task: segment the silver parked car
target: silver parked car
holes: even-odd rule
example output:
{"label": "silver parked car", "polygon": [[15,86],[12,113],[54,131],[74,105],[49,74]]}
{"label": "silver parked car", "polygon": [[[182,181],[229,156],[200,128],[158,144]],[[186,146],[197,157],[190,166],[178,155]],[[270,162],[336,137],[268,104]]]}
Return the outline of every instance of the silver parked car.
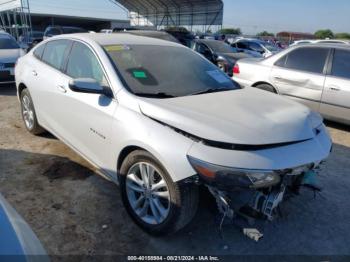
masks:
{"label": "silver parked car", "polygon": [[0,84],[6,84],[13,83],[15,82],[14,75],[14,70],[15,64],[18,58],[26,53],[25,52],[19,45],[13,37],[9,34],[5,32],[0,32]]}
{"label": "silver parked car", "polygon": [[[198,186],[206,186],[216,199],[220,209],[225,215],[242,214],[258,219],[273,219],[277,208],[291,188],[298,189],[317,174],[313,170],[329,155],[332,143],[320,115],[297,103],[259,90],[243,89],[228,76],[201,55],[179,44],[168,41],[128,34],[96,34],[63,35],[46,40],[20,59],[16,67],[16,81],[25,125],[29,132],[36,134],[48,130],[97,167],[99,171],[119,185],[124,205],[135,222],[148,232],[155,234],[173,233],[189,223],[195,214],[198,206]],[[264,97],[260,101],[256,97]]]}
{"label": "silver parked car", "polygon": [[320,113],[327,119],[348,124],[350,123],[350,46],[342,44],[314,44],[312,45],[302,45],[293,47],[267,59],[261,60],[247,59],[241,60],[235,65],[233,78],[243,86],[248,87],[255,87],[289,97],[310,107],[311,109]]}
{"label": "silver parked car", "polygon": [[250,53],[255,55],[256,56],[260,55],[264,57],[268,57],[281,51],[283,49],[281,49],[275,45],[268,42],[262,40],[256,39],[241,38],[232,43],[231,46],[235,48],[239,51]]}

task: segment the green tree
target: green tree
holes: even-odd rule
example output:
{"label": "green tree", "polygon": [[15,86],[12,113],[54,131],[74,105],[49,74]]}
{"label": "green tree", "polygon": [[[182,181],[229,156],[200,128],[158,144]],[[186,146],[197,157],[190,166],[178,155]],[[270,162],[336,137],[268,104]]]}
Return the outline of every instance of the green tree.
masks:
{"label": "green tree", "polygon": [[350,33],[337,33],[335,36],[335,38],[340,39],[350,39]]}
{"label": "green tree", "polygon": [[242,32],[240,28],[224,28],[220,30],[219,33],[224,34],[242,35]]}
{"label": "green tree", "polygon": [[260,37],[268,36],[271,37],[269,36],[273,37],[276,36],[274,34],[266,31],[262,31],[264,32],[257,33],[256,37],[257,36]]}
{"label": "green tree", "polygon": [[330,39],[334,38],[334,33],[329,29],[322,29],[324,30],[319,30],[314,34],[316,38],[321,39],[323,39],[330,38]]}

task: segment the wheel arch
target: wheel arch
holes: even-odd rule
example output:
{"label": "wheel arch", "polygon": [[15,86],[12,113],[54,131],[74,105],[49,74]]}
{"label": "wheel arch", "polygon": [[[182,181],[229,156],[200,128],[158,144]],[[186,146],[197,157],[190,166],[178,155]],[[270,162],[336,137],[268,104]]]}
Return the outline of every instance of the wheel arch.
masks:
{"label": "wheel arch", "polygon": [[18,96],[19,98],[21,94],[24,89],[27,89],[27,86],[23,83],[21,82],[18,86]]}
{"label": "wheel arch", "polygon": [[137,150],[143,150],[150,153],[149,151],[139,146],[131,145],[123,148],[120,152],[118,156],[117,163],[117,172],[119,175],[120,169],[121,167],[123,162],[129,154]]}
{"label": "wheel arch", "polygon": [[275,90],[278,95],[279,93],[279,91],[275,86],[268,82],[264,81],[260,81],[255,83],[251,86],[254,87],[258,87],[256,86],[261,85],[263,84],[271,86]]}

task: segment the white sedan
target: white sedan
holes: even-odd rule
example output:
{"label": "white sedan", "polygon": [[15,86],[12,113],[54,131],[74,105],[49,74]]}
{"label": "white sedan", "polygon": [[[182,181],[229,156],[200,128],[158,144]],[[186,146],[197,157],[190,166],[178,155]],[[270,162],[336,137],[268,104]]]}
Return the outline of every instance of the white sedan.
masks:
{"label": "white sedan", "polygon": [[198,203],[198,187],[202,185],[207,187],[217,200],[220,210],[231,215],[235,213],[259,219],[272,219],[276,213],[276,209],[290,189],[297,190],[315,176],[313,170],[329,155],[332,143],[320,115],[297,103],[262,91],[242,89],[214,65],[197,53],[176,43],[126,34],[75,34],[55,37],[43,42],[18,61],[15,74],[24,123],[30,133],[39,134],[48,130],[94,165],[108,178],[120,185],[123,202],[132,219],[146,231],[153,234],[166,234],[175,232],[187,225],[195,215]]}

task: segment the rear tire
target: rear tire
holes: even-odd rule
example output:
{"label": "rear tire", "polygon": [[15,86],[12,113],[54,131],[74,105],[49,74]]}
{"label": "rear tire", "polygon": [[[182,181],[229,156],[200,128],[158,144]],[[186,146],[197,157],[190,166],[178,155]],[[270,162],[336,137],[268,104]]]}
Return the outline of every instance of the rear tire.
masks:
{"label": "rear tire", "polygon": [[268,84],[260,84],[256,86],[256,88],[266,91],[277,94],[277,93],[276,89],[272,86]]}
{"label": "rear tire", "polygon": [[21,93],[20,96],[21,106],[21,110],[22,118],[24,122],[26,128],[31,134],[35,135],[39,135],[45,132],[45,128],[44,130],[38,123],[35,111],[33,102],[29,92],[28,89],[24,89]]}
{"label": "rear tire", "polygon": [[[196,213],[198,206],[198,186],[187,183],[177,183],[173,182],[169,174],[156,158],[146,151],[138,150],[129,154],[123,162],[120,171],[119,177],[121,192],[121,196],[125,207],[132,219],[145,231],[153,235],[167,235],[177,232],[191,222]],[[144,180],[143,177],[151,177],[151,179]],[[152,192],[152,188],[159,188]]]}

